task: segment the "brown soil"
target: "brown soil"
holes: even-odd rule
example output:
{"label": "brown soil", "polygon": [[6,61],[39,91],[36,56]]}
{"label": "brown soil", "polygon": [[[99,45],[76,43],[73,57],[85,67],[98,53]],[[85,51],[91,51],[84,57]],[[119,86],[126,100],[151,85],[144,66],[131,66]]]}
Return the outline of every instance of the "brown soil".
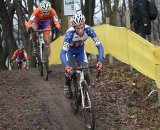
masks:
{"label": "brown soil", "polygon": [[[65,98],[63,92],[64,74],[64,70],[63,66],[59,65],[57,66],[52,66],[53,72],[50,74],[49,81],[44,81],[43,79],[39,74],[37,69],[21,70],[4,71],[0,71],[0,130],[85,130],[84,125],[84,121],[82,117],[81,113],[76,115],[72,113],[70,106],[70,100]],[[160,112],[157,97],[157,93],[155,93],[149,97],[148,96],[149,92],[153,89],[155,89],[155,85],[153,81],[144,76],[137,72],[131,73],[128,66],[122,63],[114,66],[107,67],[109,66],[104,67],[104,71],[99,80],[95,80],[96,74],[94,69],[91,73],[92,85],[91,92],[93,96],[93,100],[96,118],[96,126],[95,130],[160,130]]]}

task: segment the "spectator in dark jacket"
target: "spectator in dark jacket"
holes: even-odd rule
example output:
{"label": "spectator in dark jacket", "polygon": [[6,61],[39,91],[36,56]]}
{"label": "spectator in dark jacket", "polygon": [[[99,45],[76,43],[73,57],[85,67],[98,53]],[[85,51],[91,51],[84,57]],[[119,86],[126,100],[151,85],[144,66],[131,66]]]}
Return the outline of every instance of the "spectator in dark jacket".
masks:
{"label": "spectator in dark jacket", "polygon": [[131,24],[133,21],[135,32],[145,39],[146,39],[146,35],[150,35],[151,33],[151,22],[148,15],[148,0],[133,0],[133,13],[131,17]]}

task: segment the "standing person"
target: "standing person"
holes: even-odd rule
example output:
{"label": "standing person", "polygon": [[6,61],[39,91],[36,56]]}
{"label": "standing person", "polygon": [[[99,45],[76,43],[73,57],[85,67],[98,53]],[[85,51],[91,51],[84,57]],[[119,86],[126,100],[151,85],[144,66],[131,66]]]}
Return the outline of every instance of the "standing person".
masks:
{"label": "standing person", "polygon": [[[90,37],[92,38],[94,43],[98,49],[99,57],[98,55],[97,66],[97,70],[100,71],[102,70],[103,66],[102,64],[104,52],[103,48],[96,34],[93,29],[89,26],[85,24],[85,16],[82,14],[77,14],[73,16],[72,17],[70,22],[72,26],[66,32],[60,56],[61,58],[62,64],[64,65],[66,73],[65,74],[65,79],[66,79],[64,87],[64,92],[66,97],[70,97],[71,95],[70,89],[71,85],[71,81],[72,69],[75,65],[75,61],[77,62],[78,66],[88,67],[88,61],[85,50],[84,42]],[[88,69],[87,67],[85,71],[84,69],[84,77],[90,87],[90,81],[88,73]]]}
{"label": "standing person", "polygon": [[26,51],[25,52],[23,44],[19,44],[21,45],[18,45],[18,48],[14,53],[11,59],[12,62],[16,57],[16,63],[20,64],[20,69],[23,69],[24,67],[24,61],[25,63],[28,59],[28,57]]}
{"label": "standing person", "polygon": [[[50,20],[52,19],[54,23],[56,28],[59,30],[60,30],[61,26],[58,20],[58,18],[56,12],[52,7],[51,9],[51,5],[47,0],[43,0],[39,5],[39,7],[34,10],[29,20],[26,24],[27,29],[30,34],[33,33],[33,39],[34,43],[33,48],[34,53],[36,53],[36,49],[37,43],[36,44],[37,38],[36,33],[34,33],[34,30],[42,29],[47,30],[51,29],[50,24]],[[49,62],[49,58],[51,51],[50,44],[51,40],[51,36],[50,31],[45,31],[43,32],[45,44],[45,51],[47,55],[48,60]],[[49,70],[50,72],[50,69]]]}
{"label": "standing person", "polygon": [[135,33],[139,34],[139,35],[145,39],[146,39],[146,35],[150,35],[151,33],[151,20],[149,19],[148,8],[148,0],[133,0],[133,13],[131,17],[131,23],[133,22],[134,27],[135,31]]}

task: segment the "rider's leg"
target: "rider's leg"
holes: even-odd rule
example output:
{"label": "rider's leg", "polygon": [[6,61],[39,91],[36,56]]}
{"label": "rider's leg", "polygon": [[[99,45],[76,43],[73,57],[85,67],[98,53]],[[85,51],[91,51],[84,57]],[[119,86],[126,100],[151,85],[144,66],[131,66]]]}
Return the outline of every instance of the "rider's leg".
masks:
{"label": "rider's leg", "polygon": [[[34,32],[32,33],[33,45],[33,53],[36,54],[38,45],[37,41],[37,37],[36,32]],[[32,23],[32,27],[34,30],[38,30],[38,24],[35,22]]]}
{"label": "rider's leg", "polygon": [[20,68],[23,69],[24,69],[24,64],[26,63],[22,62],[21,61]]}
{"label": "rider's leg", "polygon": [[90,86],[90,81],[89,74],[88,65],[88,61],[87,56],[85,51],[82,51],[81,53],[77,55],[76,59],[79,66],[86,67],[83,71],[84,75],[84,78],[89,86]]}
{"label": "rider's leg", "polygon": [[50,40],[51,42],[50,38],[51,39],[49,35],[45,35],[44,37],[45,43],[45,47],[44,56],[45,54],[44,59],[47,63],[48,61],[48,72],[51,73],[52,71],[49,65],[49,60],[51,51],[50,44]]}
{"label": "rider's leg", "polygon": [[50,35],[44,35],[45,45],[45,47],[46,57],[48,57],[49,59],[51,51],[50,45],[51,39]]}
{"label": "rider's leg", "polygon": [[[46,60],[48,63],[48,71],[51,72],[50,66],[49,65],[49,61],[51,50],[50,45],[51,39],[51,35],[50,31],[46,31],[42,34],[44,35],[45,46],[45,50],[44,55],[45,53],[44,60]],[[50,29],[50,25],[48,25],[50,24],[46,25],[45,29],[48,30]]]}
{"label": "rider's leg", "polygon": [[[71,96],[71,90],[70,92],[71,88],[71,82],[72,78],[71,80],[71,75],[69,75],[66,71],[65,73],[65,82],[64,89],[64,93],[67,98],[70,98]],[[75,65],[75,60],[71,52],[68,51],[67,55],[66,53],[67,58],[67,62],[69,66],[74,67]]]}

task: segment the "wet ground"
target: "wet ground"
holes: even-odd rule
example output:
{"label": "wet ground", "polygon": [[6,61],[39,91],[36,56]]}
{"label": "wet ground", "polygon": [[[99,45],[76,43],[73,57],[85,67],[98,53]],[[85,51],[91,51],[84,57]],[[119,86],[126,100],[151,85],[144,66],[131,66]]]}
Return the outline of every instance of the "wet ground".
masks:
{"label": "wet ground", "polygon": [[[85,130],[83,118],[81,113],[74,115],[71,110],[69,100],[64,97],[63,91],[64,75],[63,77],[64,68],[60,65],[56,66],[52,66],[53,72],[50,74],[49,81],[44,81],[43,79],[39,74],[37,69],[22,70],[0,71],[0,130],[67,130]],[[154,81],[135,71],[131,74],[129,66],[121,63],[113,66],[104,65],[104,70],[102,74],[99,79],[100,80],[96,79],[96,71],[91,69],[90,75],[92,83],[91,92],[93,97],[93,101],[96,118],[96,126],[95,130],[160,130],[160,109],[157,98],[157,92],[150,96],[149,98],[148,95],[151,90],[156,88]]]}

